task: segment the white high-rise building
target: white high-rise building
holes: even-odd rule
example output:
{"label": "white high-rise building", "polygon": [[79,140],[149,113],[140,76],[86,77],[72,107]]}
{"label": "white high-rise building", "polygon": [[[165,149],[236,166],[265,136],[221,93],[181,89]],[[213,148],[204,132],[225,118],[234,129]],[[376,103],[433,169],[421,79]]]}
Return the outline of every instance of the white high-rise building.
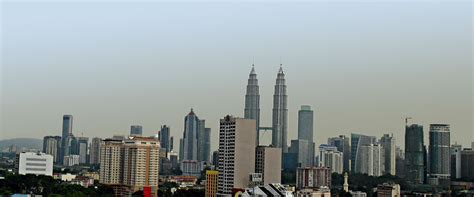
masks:
{"label": "white high-rise building", "polygon": [[68,156],[64,156],[63,161],[63,165],[66,166],[70,166],[79,165],[80,163],[80,155],[66,155]]}
{"label": "white high-rise building", "polygon": [[18,154],[16,160],[16,167],[17,173],[23,175],[30,174],[41,175],[52,176],[53,172],[53,156],[51,155],[46,154],[42,153],[26,152],[21,152],[23,153]]}
{"label": "white high-rise building", "polygon": [[256,149],[256,153],[255,158],[256,156],[255,171],[257,173],[261,173],[262,175],[264,185],[267,185],[271,183],[281,183],[281,168],[282,170],[281,162],[275,162],[277,161],[281,161],[281,149],[267,146],[258,146]]}
{"label": "white high-rise building", "polygon": [[319,160],[319,164],[320,166],[329,167],[333,173],[343,174],[343,153],[337,150],[337,147],[333,146],[330,146],[323,144],[318,148],[320,149]]}
{"label": "white high-rise building", "polygon": [[227,116],[220,120],[219,145],[219,160],[218,169],[219,173],[218,178],[218,196],[227,196],[232,194],[232,189],[243,189],[249,186],[249,175],[255,172],[255,167],[256,129],[256,121],[253,119],[236,118],[231,116]]}
{"label": "white high-rise building", "polygon": [[384,165],[385,169],[384,170],[384,174],[388,174],[395,175],[396,173],[396,146],[395,139],[392,133],[391,137],[389,134],[384,134],[381,139],[380,142],[384,150]]}
{"label": "white high-rise building", "polygon": [[46,154],[52,155],[54,163],[56,163],[60,161],[61,145],[61,136],[45,136],[43,140],[43,152]]}
{"label": "white high-rise building", "polygon": [[373,145],[375,144],[369,144],[371,145],[366,145],[360,146],[360,150],[359,148],[361,159],[360,161],[361,173],[366,174],[370,176],[382,176],[384,171],[384,151],[381,145],[379,144]]}
{"label": "white high-rise building", "polygon": [[101,138],[93,138],[91,143],[90,150],[90,164],[99,164],[100,162],[100,147],[102,140]]}

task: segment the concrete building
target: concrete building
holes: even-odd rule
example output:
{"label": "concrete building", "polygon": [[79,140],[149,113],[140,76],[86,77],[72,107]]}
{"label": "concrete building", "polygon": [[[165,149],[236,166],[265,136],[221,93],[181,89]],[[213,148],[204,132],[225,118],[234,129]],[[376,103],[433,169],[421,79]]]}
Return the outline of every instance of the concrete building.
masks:
{"label": "concrete building", "polygon": [[52,155],[53,157],[53,161],[54,163],[58,163],[60,160],[61,142],[61,136],[45,136],[43,140],[43,151],[45,154]]}
{"label": "concrete building", "polygon": [[352,133],[351,136],[351,170],[355,172],[361,172],[361,164],[362,154],[359,154],[360,147],[366,145],[375,144],[376,142],[376,137],[374,136],[369,136],[358,134]]}
{"label": "concrete building", "polygon": [[201,176],[201,172],[203,169],[203,163],[196,160],[185,160],[181,162],[180,167],[181,170],[184,176],[194,176],[199,178]]}
{"label": "concrete building", "polygon": [[432,178],[442,179],[446,180],[450,179],[450,126],[447,124],[430,124],[429,141],[430,141],[429,148],[429,177]]}
{"label": "concrete building", "polygon": [[425,154],[424,141],[423,126],[415,124],[408,126],[406,126],[405,137],[405,176],[407,180],[413,183],[420,184],[425,183]]}
{"label": "concrete building", "polygon": [[169,154],[167,153],[171,151],[170,142],[170,127],[166,125],[162,125],[159,133],[159,137],[161,148],[162,151],[165,152],[166,156]]}
{"label": "concrete building", "polygon": [[73,120],[73,116],[71,115],[64,115],[63,118],[62,133],[61,152],[60,156],[61,164],[65,155],[66,156],[70,154],[70,138],[72,135]]}
{"label": "concrete building", "polygon": [[327,187],[321,187],[318,189],[306,189],[298,190],[296,193],[296,197],[331,197],[331,192],[329,188]]}
{"label": "concrete building", "polygon": [[282,160],[281,155],[281,149],[267,146],[257,146],[256,150],[255,169],[255,173],[262,173],[263,184],[277,183],[281,183],[281,171],[282,169],[281,162],[276,162]]}
{"label": "concrete building", "polygon": [[218,177],[219,172],[215,170],[207,170],[206,173],[206,183],[205,196],[208,197],[216,197],[217,195]]}
{"label": "concrete building", "polygon": [[195,113],[194,112],[192,108],[189,113],[185,118],[185,123],[183,137],[183,144],[184,148],[183,152],[183,156],[182,160],[198,160],[198,142],[199,124],[199,120]]}
{"label": "concrete building", "polygon": [[248,187],[249,183],[248,175],[255,172],[255,155],[250,153],[254,153],[256,146],[256,121],[252,119],[235,118],[231,116],[227,116],[220,120],[219,145],[219,167],[218,165],[219,174],[218,195],[227,195],[231,194],[233,189],[242,189]]}
{"label": "concrete building", "polygon": [[184,140],[182,137],[179,141],[179,161],[183,161],[184,159]]}
{"label": "concrete building", "polygon": [[351,170],[350,168],[351,154],[350,139],[344,135],[340,135],[337,137],[329,138],[328,141],[328,145],[332,146],[336,146],[338,151],[343,153],[343,170],[346,171],[346,172]]}
{"label": "concrete building", "polygon": [[297,167],[313,167],[309,165],[308,160],[307,158],[309,154],[308,155],[309,149],[308,151],[309,144],[308,146],[308,141],[303,139],[299,139],[295,140],[291,140],[291,145],[288,152],[291,153],[293,153],[297,155]]}
{"label": "concrete building", "polygon": [[131,125],[130,128],[130,136],[142,136],[143,132],[143,127],[140,125]]}
{"label": "concrete building", "polygon": [[256,132],[257,130],[256,144],[259,145],[259,139],[260,135],[259,131],[260,123],[260,101],[259,88],[257,76],[253,63],[252,65],[252,69],[249,75],[249,77],[246,91],[245,100],[244,118],[247,119],[252,119],[256,120]]}
{"label": "concrete building", "polygon": [[360,159],[360,163],[358,164],[360,167],[360,173],[367,174],[370,176],[382,176],[385,168],[384,167],[384,151],[383,147],[379,144],[373,145],[375,144],[369,144],[371,145],[366,145],[360,146],[359,151],[360,155],[361,155]]}
{"label": "concrete building", "polygon": [[353,197],[367,197],[367,193],[359,191],[349,191],[350,195]]}
{"label": "concrete building", "polygon": [[457,144],[451,145],[450,154],[450,170],[451,178],[455,178],[457,179],[461,178],[461,156],[462,146],[456,143]]}
{"label": "concrete building", "polygon": [[16,172],[21,175],[32,174],[39,175],[52,176],[53,174],[53,156],[51,155],[46,154],[42,153],[26,152],[22,152],[22,153],[17,154],[16,161]]}
{"label": "concrete building", "polygon": [[470,179],[474,179],[474,149],[463,149],[465,150],[461,151],[461,178]]}
{"label": "concrete building", "polygon": [[209,128],[205,128],[205,121],[203,120],[199,120],[199,125],[198,144],[198,161],[209,163],[211,158],[210,157],[211,136],[211,129]]}
{"label": "concrete building", "polygon": [[152,137],[132,137],[125,140],[122,146],[123,152],[123,184],[130,187],[131,191],[143,190],[144,187],[151,187],[153,192],[158,189],[159,168],[159,153],[160,145],[158,140]]}
{"label": "concrete building", "polygon": [[123,140],[119,139],[104,139],[101,145],[100,158],[100,183],[109,185],[120,184],[122,183],[123,175],[123,171],[122,167],[123,159],[122,154]]}
{"label": "concrete building", "polygon": [[297,168],[296,179],[296,189],[313,188],[318,188],[323,186],[328,187],[332,186],[331,185],[331,169],[327,167],[308,167],[304,168]]}
{"label": "concrete building", "polygon": [[100,179],[100,183],[110,185],[112,186],[116,195],[129,195],[135,191],[142,190],[146,187],[151,189],[154,196],[157,196],[156,192],[158,188],[159,166],[159,155],[160,143],[156,138],[152,137],[131,136],[131,137],[124,139],[105,139],[101,146]]}
{"label": "concrete building", "polygon": [[337,147],[324,144],[323,144],[319,146],[319,166],[329,167],[330,168],[332,173],[336,173],[341,174],[343,173],[343,153],[338,151]]}
{"label": "concrete building", "polygon": [[380,142],[383,148],[384,154],[384,165],[383,174],[387,174],[396,175],[396,144],[394,136],[393,138],[393,133],[392,135],[386,134],[384,134],[381,139]]}
{"label": "concrete building", "polygon": [[103,139],[99,138],[95,137],[96,138],[92,138],[92,142],[91,142],[89,158],[90,158],[89,163],[92,164],[99,164],[100,162],[100,147],[102,140]]}
{"label": "concrete building", "polygon": [[285,77],[281,63],[280,68],[278,72],[276,81],[275,90],[273,97],[273,102],[272,125],[272,145],[278,148],[282,148],[282,153],[286,153],[288,150],[288,143],[287,139],[288,133],[287,129],[288,127],[288,119],[287,114],[288,116],[287,101],[287,94],[285,81]]}
{"label": "concrete building", "polygon": [[76,148],[75,154],[79,155],[79,163],[82,164],[87,164],[88,162],[88,145],[89,147],[88,137],[76,137],[77,143],[75,148]]}
{"label": "concrete building", "polygon": [[314,131],[314,122],[313,124],[314,118],[314,114],[312,109],[311,111],[311,107],[307,105],[303,105],[299,111],[298,112],[298,139],[303,140],[307,140],[308,142],[307,152],[306,159],[306,163],[308,167],[314,166],[315,146],[313,135]]}
{"label": "concrete building", "polygon": [[80,156],[78,155],[66,155],[68,156],[64,156],[63,163],[64,166],[70,166],[68,167],[78,165],[80,164]]}
{"label": "concrete building", "polygon": [[377,187],[377,197],[401,197],[400,186],[401,185],[395,184],[391,184],[385,183],[383,184],[379,184]]}

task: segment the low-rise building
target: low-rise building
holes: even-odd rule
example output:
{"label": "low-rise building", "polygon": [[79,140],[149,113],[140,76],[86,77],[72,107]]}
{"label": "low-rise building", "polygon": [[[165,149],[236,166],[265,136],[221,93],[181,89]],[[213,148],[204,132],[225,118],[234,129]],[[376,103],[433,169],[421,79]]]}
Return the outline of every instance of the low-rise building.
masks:
{"label": "low-rise building", "polygon": [[367,193],[360,191],[349,191],[350,195],[353,197],[367,197]]}
{"label": "low-rise building", "polygon": [[236,196],[247,197],[252,197],[256,196],[261,197],[271,197],[275,196],[288,197],[294,197],[293,192],[289,190],[284,186],[278,183],[274,184],[270,184],[261,186],[257,186],[249,188],[247,188],[243,191],[238,194],[234,195]]}
{"label": "low-rise building", "polygon": [[23,152],[17,155],[16,164],[16,169],[17,173],[23,175],[30,174],[41,175],[52,176],[53,174],[53,157],[54,156],[42,153],[27,152]]}
{"label": "low-rise building", "polygon": [[329,188],[327,187],[321,187],[318,189],[303,189],[296,192],[296,197],[331,197],[331,192]]}
{"label": "low-rise building", "polygon": [[377,186],[377,196],[380,197],[399,197],[401,196],[400,189],[400,185],[398,184],[389,183],[385,183]]}
{"label": "low-rise building", "polygon": [[297,168],[296,179],[296,185],[297,189],[310,188],[319,188],[323,186],[330,187],[331,185],[331,169],[328,167],[307,167],[303,168]]}

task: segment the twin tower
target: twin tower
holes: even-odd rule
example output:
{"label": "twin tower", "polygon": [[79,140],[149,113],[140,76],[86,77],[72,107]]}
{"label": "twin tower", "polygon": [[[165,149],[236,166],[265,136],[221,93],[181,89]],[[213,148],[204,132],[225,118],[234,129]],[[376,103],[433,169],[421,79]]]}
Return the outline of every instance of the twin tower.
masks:
{"label": "twin tower", "polygon": [[[272,146],[274,147],[281,148],[284,153],[288,152],[287,135],[288,137],[288,118],[287,99],[287,95],[285,81],[285,76],[282,67],[281,63],[277,75],[273,98],[272,128]],[[258,82],[257,75],[255,71],[254,65],[252,63],[252,68],[249,76],[247,88],[245,97],[245,101],[244,118],[249,119],[256,119],[257,140],[257,145],[260,145],[260,131],[263,127],[260,127],[260,98]]]}

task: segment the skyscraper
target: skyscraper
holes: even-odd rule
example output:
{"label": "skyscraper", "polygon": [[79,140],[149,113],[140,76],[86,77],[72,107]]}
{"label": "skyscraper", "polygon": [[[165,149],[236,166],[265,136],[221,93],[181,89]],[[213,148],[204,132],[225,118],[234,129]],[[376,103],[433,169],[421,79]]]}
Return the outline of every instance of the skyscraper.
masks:
{"label": "skyscraper", "polygon": [[385,169],[383,170],[384,174],[388,174],[395,175],[396,173],[396,148],[395,139],[392,133],[392,137],[388,134],[384,134],[381,139],[380,142],[383,148],[384,152],[384,163]]}
{"label": "skyscraper", "polygon": [[338,151],[337,147],[324,144],[319,145],[319,166],[329,167],[331,169],[332,173],[335,173],[342,174],[343,170],[343,153],[339,151]]}
{"label": "skyscraper", "polygon": [[131,125],[130,128],[130,136],[142,136],[143,128],[141,125]]}
{"label": "skyscraper", "polygon": [[159,134],[159,138],[161,146],[161,148],[160,149],[164,151],[166,154],[171,151],[170,148],[170,127],[166,126],[167,125],[162,125]]}
{"label": "skyscraper", "polygon": [[248,83],[245,97],[245,101],[244,118],[247,119],[252,119],[256,120],[256,127],[257,135],[256,139],[257,141],[257,145],[259,145],[259,141],[260,113],[260,99],[258,82],[257,75],[255,71],[254,65],[252,63],[252,69],[249,75]]}
{"label": "skyscraper", "polygon": [[45,136],[43,140],[43,152],[45,153],[53,156],[53,162],[56,163],[59,161],[60,154],[61,148],[61,137],[59,136]]}
{"label": "skyscraper", "polygon": [[218,178],[218,195],[227,195],[231,194],[233,189],[242,189],[248,187],[250,181],[249,178],[249,174],[255,172],[255,158],[256,138],[256,121],[252,119],[235,118],[231,116],[227,116],[220,120],[219,145],[219,162],[218,169],[219,173]]}
{"label": "skyscraper", "polygon": [[429,138],[430,142],[429,147],[429,173],[431,178],[446,179],[450,179],[450,126],[447,124],[431,124],[430,127]]}
{"label": "skyscraper", "polygon": [[287,132],[287,124],[288,120],[287,116],[288,112],[287,105],[287,95],[285,82],[285,78],[281,63],[280,68],[278,72],[276,82],[273,99],[273,103],[272,126],[272,145],[278,148],[282,148],[282,152],[285,153],[288,151]]}
{"label": "skyscraper", "polygon": [[77,150],[75,151],[78,156],[79,154],[79,163],[82,164],[86,164],[88,161],[88,145],[89,145],[88,141],[88,137],[77,137],[77,143],[75,149]]}
{"label": "skyscraper", "polygon": [[185,118],[184,132],[183,137],[183,144],[184,148],[183,152],[183,156],[182,160],[198,160],[198,140],[199,124],[199,120],[198,118],[193,111],[193,108]]}
{"label": "skyscraper", "polygon": [[91,143],[90,150],[90,158],[89,163],[92,164],[99,164],[100,162],[100,148],[102,140],[103,139],[99,138],[95,137],[96,138],[93,138]]}
{"label": "skyscraper", "polygon": [[462,145],[456,143],[452,145],[450,151],[451,156],[450,157],[450,168],[451,178],[455,178],[457,179],[461,178],[461,157]]}
{"label": "skyscraper", "polygon": [[373,145],[375,144],[372,144],[368,145],[361,145],[359,148],[359,162],[357,165],[359,169],[359,173],[367,174],[370,176],[382,176],[384,171],[384,151],[383,147],[379,144]]}
{"label": "skyscraper", "polygon": [[421,125],[413,124],[409,126],[406,126],[405,139],[405,161],[406,165],[405,168],[406,176],[407,180],[417,184],[421,184],[425,182],[425,159],[423,126]]}
{"label": "skyscraper", "polygon": [[209,162],[211,161],[211,149],[210,151],[211,145],[211,128],[205,128],[204,133],[204,142],[203,146],[202,161]]}
{"label": "skyscraper", "polygon": [[334,146],[338,148],[337,149],[338,151],[343,153],[343,170],[346,171],[346,172],[351,170],[350,167],[351,154],[350,139],[344,135],[339,135],[339,137],[335,137],[331,138],[328,139],[328,145]]}
{"label": "skyscraper", "polygon": [[179,161],[183,161],[184,159],[184,140],[185,139],[181,138],[179,140]]}
{"label": "skyscraper", "polygon": [[313,137],[313,127],[314,129],[313,120],[314,120],[313,113],[310,106],[306,105],[302,105],[298,113],[298,139],[303,139],[308,141],[308,146],[307,151],[308,149],[306,160],[307,158],[307,166],[314,166],[315,145]]}
{"label": "skyscraper", "polygon": [[210,156],[210,128],[206,128],[205,125],[205,120],[198,120],[198,131],[197,136],[198,148],[197,155],[198,153],[197,160],[200,161],[209,162]]}
{"label": "skyscraper", "polygon": [[73,117],[72,115],[64,115],[63,117],[62,136],[61,150],[60,157],[61,164],[63,160],[63,157],[69,155],[70,151],[70,136],[72,136]]}
{"label": "skyscraper", "polygon": [[351,133],[351,170],[355,172],[361,172],[361,156],[362,156],[359,152],[361,146],[373,144],[377,143],[376,142],[376,137],[374,136],[369,136]]}

